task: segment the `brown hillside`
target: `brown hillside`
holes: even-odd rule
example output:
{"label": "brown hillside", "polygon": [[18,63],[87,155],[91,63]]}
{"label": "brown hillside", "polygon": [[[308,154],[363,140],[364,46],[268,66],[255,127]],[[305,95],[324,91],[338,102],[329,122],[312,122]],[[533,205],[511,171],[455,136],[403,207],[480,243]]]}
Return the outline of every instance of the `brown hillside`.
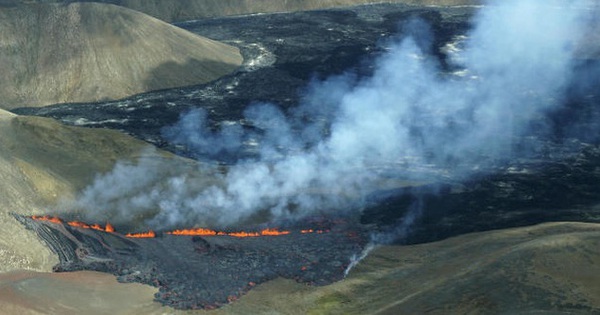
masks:
{"label": "brown hillside", "polygon": [[0,78],[0,108],[8,109],[25,106],[39,106],[64,102],[79,102],[121,98],[130,95],[147,91],[201,83],[213,80],[236,69],[243,60],[237,48],[201,37],[141,13],[114,5],[94,3],[73,3],[69,4],[50,4],[28,5],[0,8],[0,68],[3,74]]}
{"label": "brown hillside", "polygon": [[391,1],[371,0],[287,0],[281,1],[249,0],[143,0],[118,0],[114,3],[137,10],[167,21],[180,21],[210,17],[215,17],[258,13],[281,12],[299,11],[320,9],[374,3],[388,2],[425,5],[453,5],[472,4],[482,2],[478,0],[395,0]]}
{"label": "brown hillside", "polygon": [[[375,3],[404,3],[414,5],[441,5],[445,6],[481,4],[481,0],[391,0],[386,1],[378,0],[280,0],[276,1],[258,0],[98,0],[94,2],[102,2],[116,4],[136,10],[166,21],[173,22],[205,18],[258,13],[283,12],[311,10],[364,4]],[[0,0],[0,5],[13,6],[23,3],[48,2],[67,2],[64,0]]]}

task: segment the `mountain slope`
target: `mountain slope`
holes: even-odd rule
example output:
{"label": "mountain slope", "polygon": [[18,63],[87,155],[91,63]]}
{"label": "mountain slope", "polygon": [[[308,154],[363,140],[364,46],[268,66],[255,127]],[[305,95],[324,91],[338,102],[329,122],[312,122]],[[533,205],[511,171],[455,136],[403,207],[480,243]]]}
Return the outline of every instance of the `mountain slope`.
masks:
{"label": "mountain slope", "polygon": [[[258,13],[285,12],[312,10],[382,2],[403,3],[414,5],[467,5],[480,4],[482,0],[394,0],[390,1],[374,0],[279,0],[275,1],[237,0],[98,0],[94,2],[110,3],[130,8],[150,15],[165,21],[174,22],[205,18]],[[15,6],[23,3],[42,2],[69,2],[64,0],[0,0],[0,6]]]}
{"label": "mountain slope", "polygon": [[8,109],[27,106],[41,106],[55,103],[96,101],[104,99],[116,99],[147,91],[202,83],[213,80],[234,70],[241,64],[242,58],[238,49],[191,33],[141,13],[115,5],[95,3],[73,3],[69,4],[39,4],[0,8],[0,68],[3,74],[0,78],[0,108]]}
{"label": "mountain slope", "polygon": [[30,214],[44,214],[61,210],[51,208],[61,200],[70,198],[83,188],[92,182],[96,174],[110,171],[117,161],[135,161],[142,155],[164,163],[186,164],[185,160],[164,152],[148,150],[149,144],[111,130],[68,127],[48,118],[19,116],[0,110],[0,188],[0,272],[18,269],[48,270],[58,261],[40,241],[13,218],[9,213]]}
{"label": "mountain slope", "polygon": [[480,0],[398,0],[392,1],[370,0],[295,0],[273,1],[239,0],[164,0],[116,0],[114,3],[137,10],[167,21],[182,21],[202,18],[249,14],[257,13],[302,11],[373,3],[390,2],[412,4],[427,5],[431,4],[446,5],[474,4],[480,2]]}

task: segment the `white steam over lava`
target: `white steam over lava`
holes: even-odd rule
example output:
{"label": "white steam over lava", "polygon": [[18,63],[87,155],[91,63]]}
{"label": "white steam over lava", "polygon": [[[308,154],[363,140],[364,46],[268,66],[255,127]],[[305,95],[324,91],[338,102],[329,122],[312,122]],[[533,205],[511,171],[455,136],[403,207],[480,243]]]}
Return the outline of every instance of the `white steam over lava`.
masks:
{"label": "white steam over lava", "polygon": [[[407,37],[390,44],[389,52],[376,62],[376,69],[371,78],[357,80],[351,75],[334,77],[322,82],[312,84],[301,106],[285,114],[274,105],[266,104],[253,105],[246,112],[247,119],[266,131],[260,140],[260,158],[239,162],[219,177],[219,183],[200,185],[184,173],[157,181],[155,170],[161,167],[145,161],[127,166],[120,164],[110,173],[101,176],[80,195],[75,206],[91,209],[92,214],[110,218],[117,223],[144,213],[147,224],[157,228],[191,223],[228,225],[247,218],[260,211],[267,211],[275,218],[299,216],[309,213],[358,209],[365,197],[376,189],[380,174],[372,170],[392,167],[409,170],[429,163],[441,169],[471,165],[484,163],[488,159],[511,155],[511,142],[528,128],[529,122],[559,105],[572,71],[572,54],[586,16],[574,7],[577,1],[565,1],[561,7],[545,5],[545,1],[519,0],[504,0],[482,8],[475,18],[475,27],[467,36],[462,51],[454,51],[454,59],[463,70],[460,76],[442,74],[435,58],[427,56],[431,40],[423,22],[413,21],[404,26]],[[193,111],[167,132],[172,139],[188,144],[200,152],[212,154],[220,150],[231,151],[242,144],[241,130],[228,128],[221,133],[208,133],[202,111]]]}

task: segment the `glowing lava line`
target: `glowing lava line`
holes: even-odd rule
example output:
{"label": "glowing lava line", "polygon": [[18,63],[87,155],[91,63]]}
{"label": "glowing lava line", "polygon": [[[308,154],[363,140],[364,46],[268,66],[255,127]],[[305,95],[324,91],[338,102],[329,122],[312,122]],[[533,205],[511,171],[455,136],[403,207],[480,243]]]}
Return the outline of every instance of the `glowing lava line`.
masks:
{"label": "glowing lava line", "polygon": [[69,221],[65,222],[65,221],[57,217],[49,216],[50,215],[40,216],[33,215],[29,218],[39,221],[44,221],[53,223],[57,224],[61,224],[65,223],[70,226],[75,227],[86,229],[92,229],[96,230],[111,233],[116,232],[114,228],[108,221],[103,228],[100,224],[89,224],[79,221]]}
{"label": "glowing lava line", "polygon": [[290,234],[292,232],[284,230],[283,231],[273,228],[269,228],[256,232],[237,231],[235,232],[225,232],[202,228],[194,228],[192,229],[182,229],[166,232],[166,234],[175,235],[198,236],[229,236],[241,238],[246,237],[273,236],[277,236]]}
{"label": "glowing lava line", "polygon": [[40,221],[45,221],[58,224],[62,224],[63,222],[60,218],[48,216],[49,215],[41,216],[37,216],[33,215],[35,216],[31,216],[32,219]]}
{"label": "glowing lava line", "polygon": [[150,230],[148,232],[136,233],[128,233],[124,236],[131,238],[152,238],[156,237],[156,235],[154,231]]}
{"label": "glowing lava line", "polygon": [[[219,231],[203,228],[193,228],[191,229],[181,229],[165,232],[165,234],[180,236],[228,236],[242,238],[249,237],[272,236],[278,236],[291,234],[291,231],[285,230],[280,230],[276,228],[268,228],[255,232],[239,231],[229,232]],[[33,216],[29,217],[34,220],[43,221],[58,224],[66,224],[73,227],[96,230],[111,233],[115,233],[115,229],[108,221],[104,227],[98,224],[89,224],[79,221],[65,221],[57,217],[47,215],[43,216]],[[156,237],[156,233],[151,230],[147,232],[137,233],[128,233],[123,236],[130,238],[152,238]],[[322,230],[304,229],[300,231],[301,234],[316,233],[320,234],[329,231],[327,230]]]}
{"label": "glowing lava line", "polygon": [[193,229],[183,229],[175,230],[170,232],[166,232],[167,234],[176,235],[200,236],[213,236],[217,235],[217,232],[213,230],[201,228],[195,228]]}

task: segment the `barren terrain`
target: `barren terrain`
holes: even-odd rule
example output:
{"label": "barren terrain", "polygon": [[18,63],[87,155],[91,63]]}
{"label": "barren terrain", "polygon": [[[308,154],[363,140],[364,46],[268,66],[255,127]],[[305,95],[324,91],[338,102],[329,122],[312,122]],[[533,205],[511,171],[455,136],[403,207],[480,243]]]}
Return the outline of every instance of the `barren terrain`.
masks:
{"label": "barren terrain", "polygon": [[433,243],[408,246],[389,246],[377,248],[352,271],[346,279],[326,287],[315,287],[297,283],[292,280],[277,279],[260,285],[236,302],[214,311],[177,311],[151,302],[155,289],[142,285],[117,283],[112,275],[84,272],[51,274],[27,272],[15,272],[0,275],[0,312],[28,314],[246,314],[457,314],[521,313],[538,312],[557,314],[592,314],[600,311],[600,255],[597,250],[600,243],[600,226],[596,224],[574,223],[549,223],[536,226],[471,234]]}
{"label": "barren terrain", "polygon": [[[291,12],[349,6],[374,3],[401,3],[418,6],[430,5],[439,6],[474,5],[481,4],[481,0],[393,0],[389,1],[375,0],[297,0],[275,1],[230,0],[107,0],[100,0],[96,2],[110,3],[130,8],[137,11],[142,12],[168,22],[174,22],[216,17],[279,12]],[[14,6],[26,3],[57,3],[68,2],[64,0],[0,0],[0,6]]]}
{"label": "barren terrain", "polygon": [[109,4],[89,3],[72,3],[68,4],[36,4],[0,8],[0,68],[3,74],[0,80],[0,108],[8,109],[24,106],[41,106],[57,103],[95,101],[121,98],[142,92],[208,82],[233,71],[241,64],[242,58],[238,49],[188,32],[136,11]]}

